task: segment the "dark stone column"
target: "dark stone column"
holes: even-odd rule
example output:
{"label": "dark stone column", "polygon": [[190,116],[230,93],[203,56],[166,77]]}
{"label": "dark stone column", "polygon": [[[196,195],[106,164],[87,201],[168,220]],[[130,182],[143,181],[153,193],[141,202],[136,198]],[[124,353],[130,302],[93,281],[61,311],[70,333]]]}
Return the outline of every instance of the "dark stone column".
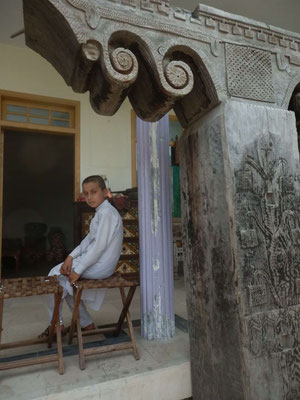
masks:
{"label": "dark stone column", "polygon": [[300,398],[299,370],[300,366],[300,229],[299,225],[300,209],[300,174],[296,127],[293,113],[278,109],[234,101],[228,101],[212,111],[200,121],[195,123],[186,130],[180,144],[181,156],[180,162],[183,212],[183,229],[189,327],[190,332],[193,393],[194,400],[290,400]]}
{"label": "dark stone column", "polygon": [[173,274],[172,231],[171,198],[170,164],[169,149],[169,117],[167,115],[156,123],[148,123],[137,118],[138,187],[139,211],[140,264],[141,286],[141,328],[142,336],[148,339],[167,339],[173,337],[175,330],[175,325],[173,301],[173,289],[174,285]]}

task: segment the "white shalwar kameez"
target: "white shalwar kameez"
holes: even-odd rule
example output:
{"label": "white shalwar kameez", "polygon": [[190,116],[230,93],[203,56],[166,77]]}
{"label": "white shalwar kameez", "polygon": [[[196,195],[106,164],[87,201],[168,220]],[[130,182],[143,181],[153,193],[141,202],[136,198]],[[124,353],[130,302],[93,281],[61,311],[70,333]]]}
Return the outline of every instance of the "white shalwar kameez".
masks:
{"label": "white shalwar kameez", "polygon": [[[72,270],[81,275],[82,278],[91,279],[103,279],[112,275],[119,259],[122,250],[123,234],[123,226],[121,217],[118,211],[106,200],[96,208],[96,212],[90,224],[90,229],[88,234],[74,250],[69,254],[73,257]],[[61,275],[60,270],[63,263],[60,263],[49,271],[49,276],[57,275],[61,286],[63,287],[63,299],[65,298],[72,311],[73,309],[73,289],[68,280],[68,277]],[[82,298],[92,309],[99,310],[104,299],[106,289],[89,289],[83,291]],[[85,304],[81,301],[79,309],[81,326],[85,327],[93,322],[85,307]],[[51,320],[53,309],[53,296],[49,302],[49,315]],[[61,313],[60,307],[60,324],[63,324]]]}

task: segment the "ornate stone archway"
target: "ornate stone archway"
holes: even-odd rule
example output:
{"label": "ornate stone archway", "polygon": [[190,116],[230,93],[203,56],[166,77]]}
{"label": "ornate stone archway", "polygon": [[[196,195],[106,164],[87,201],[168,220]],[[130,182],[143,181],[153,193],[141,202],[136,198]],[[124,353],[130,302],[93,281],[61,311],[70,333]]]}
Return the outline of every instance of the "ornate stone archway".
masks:
{"label": "ornate stone archway", "polygon": [[188,309],[190,326],[191,354],[194,399],[294,400],[300,397],[299,369],[300,365],[300,224],[300,193],[299,158],[294,113],[286,111],[293,92],[300,80],[300,36],[268,25],[223,12],[200,4],[194,12],[169,8],[169,0],[24,0],[26,44],[49,60],[72,88],[78,92],[90,91],[92,108],[102,114],[113,115],[127,95],[140,118],[155,122],[173,107],[185,131],[181,144],[181,170]]}

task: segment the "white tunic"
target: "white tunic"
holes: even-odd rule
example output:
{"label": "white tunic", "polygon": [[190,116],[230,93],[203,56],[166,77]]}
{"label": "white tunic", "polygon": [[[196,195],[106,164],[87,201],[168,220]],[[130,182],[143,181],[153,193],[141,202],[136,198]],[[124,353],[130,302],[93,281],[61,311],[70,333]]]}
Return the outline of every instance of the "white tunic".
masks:
{"label": "white tunic", "polygon": [[[101,205],[97,207],[96,212],[90,224],[90,229],[88,234],[74,250],[70,254],[73,258],[72,269],[82,277],[88,279],[103,279],[112,275],[119,259],[122,250],[123,236],[123,226],[121,217],[118,211],[106,200]],[[104,298],[105,289],[92,289],[83,291],[82,298],[87,302],[89,306],[95,310],[99,309]],[[63,298],[68,293],[72,296],[73,290],[69,283],[68,278],[60,274],[61,263],[55,267],[50,271],[49,275],[57,275],[61,285],[64,289]]]}

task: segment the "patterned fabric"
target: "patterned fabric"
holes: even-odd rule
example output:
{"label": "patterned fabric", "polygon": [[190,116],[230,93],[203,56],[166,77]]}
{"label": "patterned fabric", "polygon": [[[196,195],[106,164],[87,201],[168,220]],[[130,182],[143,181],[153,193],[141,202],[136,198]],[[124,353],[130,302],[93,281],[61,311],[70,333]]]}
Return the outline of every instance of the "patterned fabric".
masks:
{"label": "patterned fabric", "polygon": [[[139,275],[139,249],[138,226],[138,213],[137,200],[129,200],[128,196],[121,196],[117,195],[108,200],[119,212],[122,218],[124,230],[124,238],[121,256],[116,268],[116,271],[124,275]],[[82,203],[82,210],[80,213],[80,224],[78,227],[79,231],[79,239],[81,240],[88,234],[90,222],[94,215],[94,211],[91,209],[86,209],[85,203],[79,202],[77,204],[79,207]]]}
{"label": "patterned fabric", "polygon": [[138,212],[137,201],[131,200],[130,205],[130,209],[125,212],[121,212],[123,222],[124,230],[124,238],[122,251],[119,262],[117,266],[116,271],[123,275],[130,274],[134,274],[139,275],[139,248],[138,225]]}

